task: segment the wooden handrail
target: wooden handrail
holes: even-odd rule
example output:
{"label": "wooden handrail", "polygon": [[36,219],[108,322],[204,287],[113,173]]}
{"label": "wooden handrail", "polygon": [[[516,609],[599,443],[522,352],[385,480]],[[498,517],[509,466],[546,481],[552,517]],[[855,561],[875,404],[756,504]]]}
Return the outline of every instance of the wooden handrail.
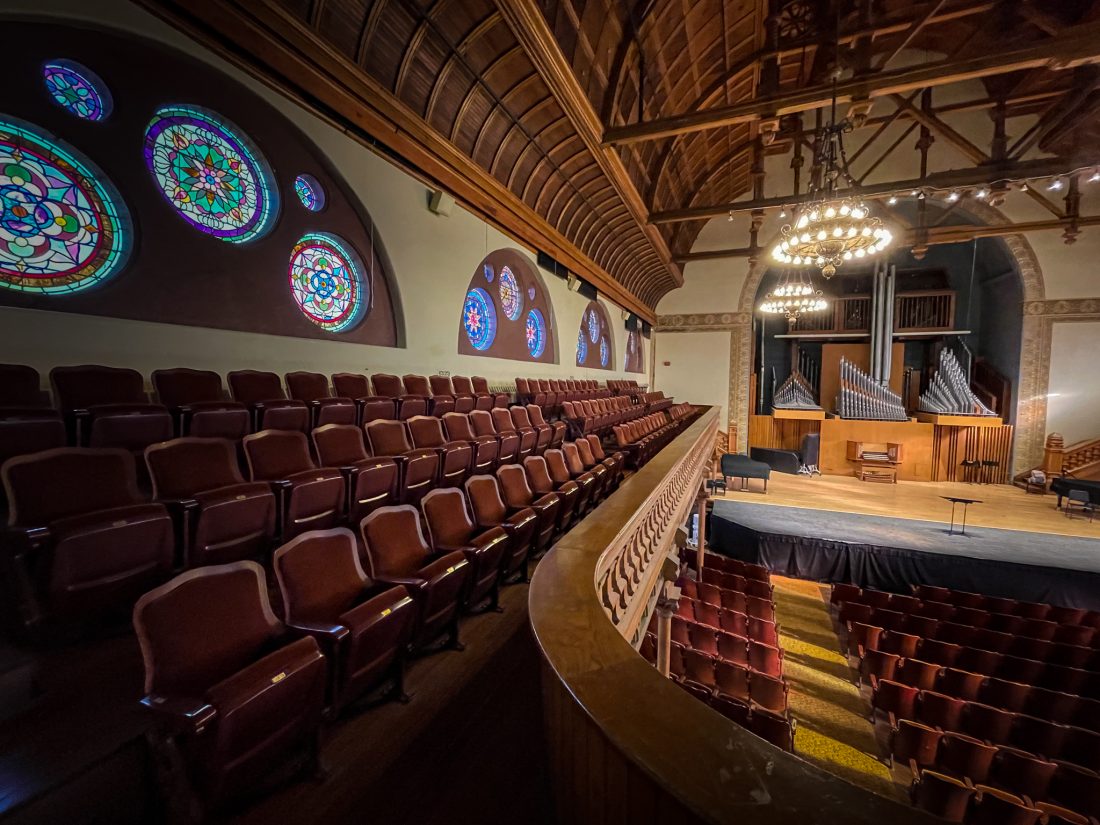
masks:
{"label": "wooden handrail", "polygon": [[[673,534],[694,504],[717,432],[718,409],[710,408],[611,496],[591,516],[565,536],[540,563],[530,585],[530,621],[541,653],[546,734],[558,823],[657,825],[704,823],[708,825],[806,825],[830,822],[857,825],[927,825],[939,821],[900,803],[863,790],[765,742],[719,714],[666,679],[636,651],[632,642],[644,624],[656,584],[648,576],[667,553]],[[636,586],[616,620],[604,599],[604,571],[618,570],[621,562],[623,572]],[[642,526],[641,555],[635,555],[628,540]]]}

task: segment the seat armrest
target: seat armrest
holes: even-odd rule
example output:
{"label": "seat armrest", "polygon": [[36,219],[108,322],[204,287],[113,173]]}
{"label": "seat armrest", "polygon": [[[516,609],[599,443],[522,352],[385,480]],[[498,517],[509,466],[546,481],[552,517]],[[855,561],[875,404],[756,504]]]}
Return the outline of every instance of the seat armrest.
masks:
{"label": "seat armrest", "polygon": [[381,575],[374,578],[376,584],[380,583],[389,586],[402,586],[406,587],[410,594],[416,597],[422,590],[427,582],[424,579],[416,577],[406,577]]}
{"label": "seat armrest", "polygon": [[887,715],[889,728],[893,731],[896,731],[898,728],[897,719],[895,715],[892,711],[888,711]]}
{"label": "seat armrest", "polygon": [[167,697],[156,694],[150,694],[140,699],[141,703],[159,724],[174,734],[199,734],[217,717],[217,709],[200,699],[177,697]]}
{"label": "seat armrest", "polygon": [[51,533],[49,528],[42,526],[25,527],[13,526],[0,529],[0,547],[9,555],[18,555],[38,548],[45,545],[50,541]]}
{"label": "seat armrest", "polygon": [[293,622],[287,621],[286,625],[291,634],[298,636],[308,636],[313,638],[318,644],[326,655],[330,655],[338,648],[342,641],[350,635],[350,631],[347,627],[337,624],[302,622]]}
{"label": "seat armrest", "polygon": [[481,549],[503,540],[507,540],[509,536],[507,531],[502,527],[494,527],[473,538],[470,549]]}

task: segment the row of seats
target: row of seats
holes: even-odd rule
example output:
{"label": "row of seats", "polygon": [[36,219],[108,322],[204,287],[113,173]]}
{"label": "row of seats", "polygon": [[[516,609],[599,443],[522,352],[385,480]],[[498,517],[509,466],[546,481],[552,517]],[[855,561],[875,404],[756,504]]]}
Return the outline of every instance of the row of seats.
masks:
{"label": "row of seats", "polygon": [[596,380],[587,379],[577,380],[515,378],[515,396],[518,404],[534,404],[553,414],[559,413],[563,403],[606,398],[612,393],[606,388],[601,388]]}
{"label": "row of seats", "polygon": [[694,414],[694,407],[689,404],[681,404],[662,412],[651,413],[643,417],[630,422],[612,427],[616,449],[626,455],[628,467],[636,469],[644,465],[671,440]]}
{"label": "row of seats", "polygon": [[608,379],[606,383],[607,388],[617,395],[636,395],[645,391],[646,387],[638,384],[637,380],[631,379],[626,380],[620,379]]}
{"label": "row of seats", "polygon": [[[1050,802],[1035,802],[1027,795],[1017,795],[1000,788],[961,779],[930,769],[922,769],[911,787],[910,798],[915,806],[947,821],[979,825],[1095,825],[1097,819]],[[1013,768],[1012,757],[1005,759],[998,754],[1009,771]],[[1070,789],[1070,781],[1064,781],[1060,787]]]}

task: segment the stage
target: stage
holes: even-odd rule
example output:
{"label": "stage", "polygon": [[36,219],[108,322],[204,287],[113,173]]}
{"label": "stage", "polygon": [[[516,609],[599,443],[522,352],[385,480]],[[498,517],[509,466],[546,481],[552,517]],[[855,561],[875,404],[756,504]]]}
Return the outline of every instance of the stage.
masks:
{"label": "stage", "polygon": [[[840,486],[831,480],[787,477],[781,479],[778,499],[753,493],[731,493],[715,500],[708,536],[712,549],[734,557],[763,564],[779,574],[827,582],[845,582],[897,592],[906,592],[912,583],[925,583],[1028,600],[1100,609],[1100,523],[1067,519],[1054,508],[1054,497],[1028,496],[1018,489],[1000,485],[925,484],[871,485],[848,479]],[[984,501],[970,508],[966,536],[949,536],[947,520],[951,506],[938,495],[959,495]],[[825,507],[821,499],[835,498],[847,492],[847,507]],[[990,524],[1015,524],[1023,519],[1033,530],[1005,529]],[[810,506],[789,506],[792,500]]]}

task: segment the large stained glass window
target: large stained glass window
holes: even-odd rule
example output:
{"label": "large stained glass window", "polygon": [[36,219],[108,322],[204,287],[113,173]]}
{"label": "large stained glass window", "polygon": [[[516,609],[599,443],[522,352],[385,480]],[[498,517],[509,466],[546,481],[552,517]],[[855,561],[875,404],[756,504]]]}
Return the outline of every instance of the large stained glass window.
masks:
{"label": "large stained glass window", "polygon": [[594,345],[598,341],[600,329],[599,318],[595,310],[589,310],[588,314],[587,323],[588,333],[591,341]]}
{"label": "large stained glass window", "polygon": [[587,358],[588,348],[588,343],[583,329],[578,335],[577,354],[576,362],[578,366],[582,366]]}
{"label": "large stained glass window", "polygon": [[517,321],[522,313],[523,305],[523,299],[516,278],[510,269],[506,265],[501,271],[499,279],[498,288],[502,310],[509,320]]}
{"label": "large stained glass window", "polygon": [[295,194],[304,207],[310,211],[315,212],[321,211],[325,205],[325,195],[323,187],[312,175],[303,174],[296,177],[294,183]]}
{"label": "large stained glass window", "polygon": [[533,309],[528,312],[526,320],[526,339],[529,352],[532,358],[539,359],[545,351],[547,338],[545,320],[541,312],[537,309]]}
{"label": "large stained glass window", "polygon": [[58,59],[46,63],[43,67],[43,78],[47,89],[54,101],[72,114],[80,118],[93,121],[100,121],[106,118],[112,109],[112,99],[108,89],[101,79],[85,66],[70,60]]}
{"label": "large stained glass window", "polygon": [[33,125],[8,118],[0,118],[0,286],[18,291],[47,294],[72,293],[95,286],[119,271],[129,254],[132,234],[129,215],[119,195],[93,163]]}
{"label": "large stained glass window", "polygon": [[343,239],[329,233],[309,233],[301,238],[293,249],[289,269],[289,279],[292,296],[298,307],[309,320],[326,331],[336,333],[351,329],[364,317],[368,299],[368,288],[362,277],[362,265],[357,254]]}
{"label": "large stained glass window", "polygon": [[610,357],[610,346],[607,338],[601,338],[600,343],[599,351],[601,367],[608,368]]}
{"label": "large stained glass window", "polygon": [[496,335],[496,314],[492,300],[486,291],[480,288],[473,288],[468,291],[463,309],[463,325],[471,345],[477,350],[482,351],[487,350],[492,344]]}
{"label": "large stained glass window", "polygon": [[145,133],[144,152],[148,167],[161,191],[188,223],[203,232],[228,242],[243,243],[261,236],[272,226],[277,210],[277,194],[270,168],[260,152],[236,127],[215,113],[194,106],[172,105],[159,109],[148,125]]}

